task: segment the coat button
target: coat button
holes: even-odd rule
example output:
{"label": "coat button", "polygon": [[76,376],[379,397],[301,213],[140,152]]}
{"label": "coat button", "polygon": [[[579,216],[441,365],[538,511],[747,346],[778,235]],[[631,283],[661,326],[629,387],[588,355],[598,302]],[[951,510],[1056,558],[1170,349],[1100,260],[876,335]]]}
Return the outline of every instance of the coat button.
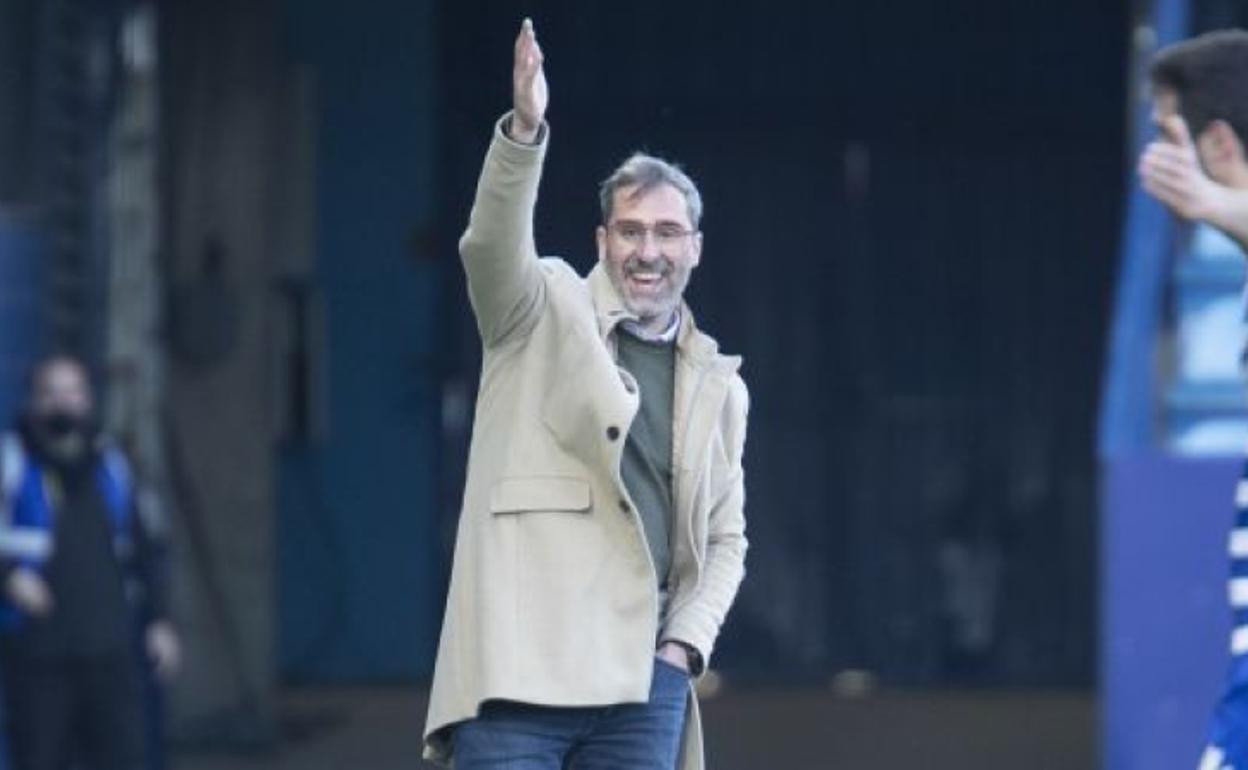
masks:
{"label": "coat button", "polygon": [[620,434],[620,429],[616,426],[609,426],[606,431],[607,438],[611,441],[615,441],[619,438]]}
{"label": "coat button", "polygon": [[623,499],[619,500],[619,505],[622,512],[627,513],[631,512],[631,507],[627,501]]}

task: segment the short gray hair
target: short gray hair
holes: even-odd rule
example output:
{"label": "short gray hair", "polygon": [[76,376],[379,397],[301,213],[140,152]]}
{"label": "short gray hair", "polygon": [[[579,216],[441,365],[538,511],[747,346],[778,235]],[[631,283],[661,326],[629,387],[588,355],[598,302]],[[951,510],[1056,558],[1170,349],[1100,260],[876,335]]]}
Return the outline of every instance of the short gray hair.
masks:
{"label": "short gray hair", "polygon": [[701,195],[691,178],[679,167],[660,158],[637,151],[621,165],[600,186],[600,202],[604,224],[609,221],[612,213],[615,192],[622,188],[636,186],[635,195],[641,195],[663,185],[670,185],[684,196],[688,215],[692,229],[697,231],[703,210]]}

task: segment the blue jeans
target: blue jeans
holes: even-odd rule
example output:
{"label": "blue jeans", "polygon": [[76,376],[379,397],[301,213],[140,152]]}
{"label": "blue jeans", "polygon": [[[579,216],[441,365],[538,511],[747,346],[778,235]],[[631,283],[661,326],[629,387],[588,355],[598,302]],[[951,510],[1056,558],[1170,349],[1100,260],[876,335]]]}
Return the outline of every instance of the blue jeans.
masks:
{"label": "blue jeans", "polygon": [[549,707],[502,701],[486,702],[477,718],[459,725],[454,735],[454,767],[458,770],[674,770],[680,745],[689,689],[689,676],[683,670],[656,658],[648,703],[592,707]]}

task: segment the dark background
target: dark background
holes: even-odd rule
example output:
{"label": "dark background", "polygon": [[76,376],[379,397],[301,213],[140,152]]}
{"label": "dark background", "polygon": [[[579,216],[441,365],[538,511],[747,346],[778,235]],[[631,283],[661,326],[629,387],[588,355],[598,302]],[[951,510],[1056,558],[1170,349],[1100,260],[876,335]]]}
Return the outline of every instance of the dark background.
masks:
{"label": "dark background", "polygon": [[[455,254],[493,123],[510,104],[511,47],[521,18],[532,15],[547,58],[552,135],[536,225],[540,250],[591,268],[598,182],[636,148],[681,162],[703,188],[707,255],[689,290],[700,324],[743,358],[753,400],[747,458],[751,570],[717,658],[739,676],[804,681],[862,668],[900,685],[951,683],[1089,685],[1094,680],[1096,511],[1095,418],[1125,185],[1128,48],[1133,13],[1127,2],[1043,2],[717,3],[367,2],[350,11],[330,2],[160,2],[162,282],[192,282],[210,240],[221,241],[227,270],[261,304],[293,292],[326,308],[326,436],[278,441],[273,462],[280,666],[292,680],[424,679],[429,673],[460,490],[479,352]],[[0,95],[21,106],[0,123],[0,195],[56,221],[58,201],[72,200],[72,237],[91,241],[93,170],[109,152],[100,116],[117,108],[91,73],[91,33],[107,41],[132,3],[5,0],[7,57]],[[52,334],[102,359],[99,248],[59,257],[79,289],[54,291],[54,304],[72,308]],[[63,8],[81,48],[73,111],[45,93],[61,23],[51,8]],[[74,165],[59,161],[63,132],[43,129],[62,111],[83,130]],[[374,610],[403,605],[397,627]],[[186,371],[180,389],[209,380],[204,372]],[[308,134],[309,158],[290,155]],[[286,237],[305,224],[312,243]]]}
{"label": "dark background", "polygon": [[[449,257],[464,223],[493,121],[510,105],[510,48],[519,18],[534,17],[551,88],[551,141],[537,217],[538,248],[588,270],[592,265],[597,183],[635,148],[680,162],[700,184],[705,200],[705,257],[689,289],[698,322],[743,357],[752,400],[747,456],[749,575],[717,656],[720,667],[743,675],[816,680],[845,669],[866,669],[895,684],[1091,684],[1094,654],[1096,494],[1093,431],[1125,176],[1127,4],[1060,0],[1048,3],[740,3],[731,10],[712,2],[610,4],[462,2],[439,9],[440,252]],[[472,373],[478,352],[465,304],[450,304],[460,343],[449,360],[453,376]],[[449,297],[463,290],[454,264],[446,270]]]}
{"label": "dark background", "polygon": [[1135,189],[1132,115],[1146,102],[1138,77],[1155,41],[1154,9],[1190,11],[1190,31],[1248,23],[1243,0],[761,2],[511,2],[488,0],[0,0],[0,417],[18,408],[24,369],[39,351],[73,349],[97,367],[110,427],[150,463],[174,543],[174,597],[188,664],[170,695],[170,733],[183,748],[291,748],[279,758],[197,757],[195,767],[412,766],[435,651],[460,497],[480,354],[456,250],[494,123],[510,105],[512,45],[522,18],[532,16],[546,56],[552,134],[536,221],[539,250],[591,269],[598,183],[638,148],[682,163],[706,199],[705,257],[689,289],[698,323],[743,360],[752,399],[747,457],[748,575],[713,660],[722,690],[707,702],[708,745],[718,767],[1091,767],[1095,753],[1098,611],[1102,469],[1096,457],[1097,418],[1127,199]]}

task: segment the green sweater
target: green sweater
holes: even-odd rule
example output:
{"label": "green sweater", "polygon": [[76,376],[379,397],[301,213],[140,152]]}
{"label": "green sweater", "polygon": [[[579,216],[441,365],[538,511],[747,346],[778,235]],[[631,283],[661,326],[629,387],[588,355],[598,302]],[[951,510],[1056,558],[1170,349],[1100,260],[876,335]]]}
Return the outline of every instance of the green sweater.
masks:
{"label": "green sweater", "polygon": [[670,545],[673,515],[672,452],[675,352],[675,343],[644,341],[622,329],[617,335],[618,364],[636,378],[640,392],[640,407],[629,431],[622,456],[621,473],[623,481],[639,513],[646,540],[652,556],[660,587],[666,586],[671,560]]}

